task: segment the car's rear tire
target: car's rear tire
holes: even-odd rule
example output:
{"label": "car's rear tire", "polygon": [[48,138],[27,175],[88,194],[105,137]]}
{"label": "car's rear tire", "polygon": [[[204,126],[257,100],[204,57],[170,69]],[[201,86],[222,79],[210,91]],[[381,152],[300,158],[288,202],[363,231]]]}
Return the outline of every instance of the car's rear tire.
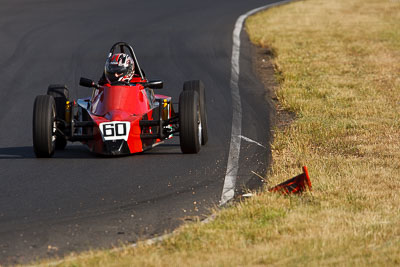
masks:
{"label": "car's rear tire", "polygon": [[56,137],[55,139],[55,130],[56,126],[55,122],[56,112],[56,108],[55,101],[53,97],[48,95],[41,95],[36,97],[34,104],[33,115],[33,145],[36,156],[40,158],[45,157],[50,157],[54,154]]}
{"label": "car's rear tire", "polygon": [[179,99],[179,117],[180,139],[180,145],[182,153],[187,153],[191,154],[199,152],[201,147],[201,141],[202,137],[201,130],[202,127],[201,122],[200,105],[199,96],[197,92],[193,90],[188,90],[181,92]]}
{"label": "car's rear tire", "polygon": [[[56,118],[60,120],[65,120],[65,113],[66,101],[68,101],[69,97],[69,92],[68,88],[64,85],[56,84],[52,84],[48,86],[47,95],[53,96],[56,106]],[[66,137],[59,133],[57,133],[56,138],[56,149],[62,150],[66,147],[67,143]],[[63,131],[63,126],[60,125],[60,130]]]}
{"label": "car's rear tire", "polygon": [[204,145],[208,142],[208,133],[207,118],[206,105],[205,88],[203,82],[200,80],[192,80],[190,81],[186,81],[183,86],[183,91],[189,90],[193,90],[197,92],[199,94],[200,108],[201,119],[202,129],[202,140],[201,144]]}

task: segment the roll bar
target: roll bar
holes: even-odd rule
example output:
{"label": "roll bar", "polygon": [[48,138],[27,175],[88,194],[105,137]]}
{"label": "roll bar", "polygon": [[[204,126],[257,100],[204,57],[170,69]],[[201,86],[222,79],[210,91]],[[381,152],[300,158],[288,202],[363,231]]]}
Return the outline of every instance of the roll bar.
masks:
{"label": "roll bar", "polygon": [[113,55],[116,48],[119,47],[121,53],[125,53],[125,48],[127,48],[132,57],[134,61],[135,65],[139,71],[139,73],[141,77],[142,80],[145,80],[145,78],[139,64],[133,49],[132,46],[125,42],[116,42],[111,48],[107,59],[108,59]]}

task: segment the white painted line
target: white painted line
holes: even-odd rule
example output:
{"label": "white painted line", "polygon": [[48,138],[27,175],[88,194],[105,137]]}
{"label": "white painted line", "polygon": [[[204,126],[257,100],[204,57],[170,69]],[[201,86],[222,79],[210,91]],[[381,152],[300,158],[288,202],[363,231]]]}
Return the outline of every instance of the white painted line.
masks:
{"label": "white painted line", "polygon": [[240,70],[239,66],[240,50],[240,34],[242,30],[244,21],[247,17],[265,9],[291,2],[293,0],[286,0],[266,5],[249,11],[238,18],[235,24],[233,35],[233,42],[231,64],[231,78],[230,82],[232,101],[232,107],[233,111],[232,118],[232,126],[230,146],[228,158],[227,167],[220,203],[220,205],[224,205],[231,199],[234,197],[237,176],[239,165],[239,161],[241,141],[242,110],[239,87],[239,78]]}
{"label": "white painted line", "polygon": [[265,146],[260,143],[253,140],[249,138],[242,135],[239,136],[239,137],[248,142],[253,143],[261,147],[266,148]]}

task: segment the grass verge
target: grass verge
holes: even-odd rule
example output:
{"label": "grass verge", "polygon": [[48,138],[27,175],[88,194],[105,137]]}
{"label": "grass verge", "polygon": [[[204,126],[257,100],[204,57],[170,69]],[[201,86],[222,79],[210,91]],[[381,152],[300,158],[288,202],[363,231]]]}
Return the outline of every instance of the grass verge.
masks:
{"label": "grass verge", "polygon": [[296,114],[296,120],[286,128],[276,129],[273,147],[273,164],[269,176],[270,184],[275,184],[299,173],[301,165],[308,165],[314,189],[313,195],[285,197],[267,192],[218,212],[215,220],[208,224],[194,223],[181,227],[175,235],[155,245],[147,246],[141,244],[136,248],[128,248],[117,251],[94,251],[66,259],[58,265],[65,266],[175,266],[193,265],[200,266],[219,265],[223,266],[260,265],[400,265],[400,96],[400,0],[309,0],[296,2],[257,14],[246,21],[246,28],[253,42],[272,51],[279,85],[277,96],[282,107]]}

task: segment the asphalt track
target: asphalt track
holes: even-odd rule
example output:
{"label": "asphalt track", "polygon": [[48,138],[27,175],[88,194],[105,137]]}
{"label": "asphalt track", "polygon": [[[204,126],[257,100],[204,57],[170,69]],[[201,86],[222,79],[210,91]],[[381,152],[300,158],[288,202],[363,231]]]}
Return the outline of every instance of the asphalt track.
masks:
{"label": "asphalt track", "polygon": [[[0,264],[12,264],[45,257],[59,256],[92,248],[108,248],[124,242],[131,242],[161,234],[196,216],[204,217],[220,200],[226,169],[231,133],[232,111],[230,88],[232,33],[236,19],[245,12],[275,1],[248,0],[244,1],[220,0],[187,1],[183,0],[158,1],[100,0],[1,0],[0,14]],[[164,89],[158,92],[177,99],[185,80],[202,79],[206,87],[210,142],[196,155],[182,155],[178,143],[173,141],[142,154],[127,157],[109,158],[96,157],[80,144],[68,144],[66,151],[57,151],[53,159],[36,159],[33,152],[31,129],[33,102],[36,95],[45,94],[49,83],[67,83],[72,99],[90,95],[90,89],[78,87],[80,76],[96,79],[100,77],[109,47],[117,41],[125,41],[133,44],[137,57],[148,78],[164,80]],[[242,135],[268,147],[269,140],[271,107],[264,99],[264,89],[253,72],[251,57],[251,48],[246,35],[242,33],[239,86],[242,104]],[[237,191],[243,186],[254,187],[258,180],[252,172],[263,173],[268,166],[269,152],[260,146],[242,139],[237,184]]]}

